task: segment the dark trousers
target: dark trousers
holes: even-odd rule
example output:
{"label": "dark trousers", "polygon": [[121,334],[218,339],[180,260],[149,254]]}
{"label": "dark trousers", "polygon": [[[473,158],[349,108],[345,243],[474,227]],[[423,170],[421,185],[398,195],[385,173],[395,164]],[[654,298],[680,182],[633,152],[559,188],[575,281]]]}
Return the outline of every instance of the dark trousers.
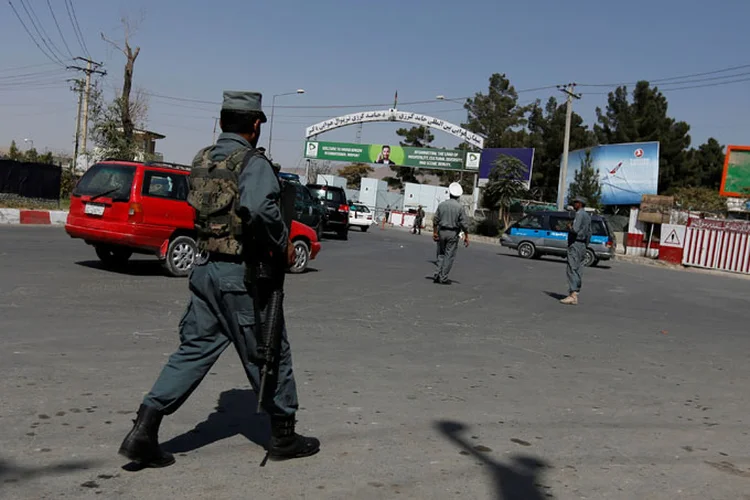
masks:
{"label": "dark trousers", "polygon": [[[169,414],[173,413],[186,401],[227,347],[233,344],[249,381],[256,393],[259,389],[260,371],[256,364],[258,359],[255,332],[256,327],[253,300],[249,294],[244,281],[245,268],[243,264],[227,262],[210,262],[203,265],[196,265],[192,271],[189,279],[190,299],[185,312],[179,324],[180,346],[170,357],[151,390],[144,398],[143,403]],[[291,416],[298,410],[296,383],[293,372],[290,346],[284,328],[282,340],[278,376],[268,380],[264,408],[272,416]]]}

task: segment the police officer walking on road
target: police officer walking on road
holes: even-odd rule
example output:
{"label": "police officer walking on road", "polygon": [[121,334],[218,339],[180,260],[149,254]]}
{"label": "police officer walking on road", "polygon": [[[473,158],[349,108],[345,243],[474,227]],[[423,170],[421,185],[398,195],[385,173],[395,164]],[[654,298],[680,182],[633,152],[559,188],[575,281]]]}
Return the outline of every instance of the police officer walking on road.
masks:
{"label": "police officer walking on road", "polygon": [[460,183],[453,182],[449,187],[450,199],[444,201],[439,204],[433,218],[433,239],[437,244],[438,248],[437,257],[437,268],[433,279],[435,283],[450,284],[448,277],[454,261],[459,241],[459,235],[462,231],[464,235],[464,246],[469,247],[468,227],[464,210],[459,201],[460,196],[464,193]]}
{"label": "police officer walking on road", "polygon": [[[267,118],[262,110],[260,92],[225,91],[221,111],[221,133],[216,144],[203,149],[195,157],[190,177],[191,190],[188,201],[196,208],[196,225],[202,260],[194,266],[189,279],[190,300],[179,324],[180,347],[170,357],[151,390],[143,399],[133,428],[125,438],[119,450],[120,454],[146,467],[164,467],[174,463],[173,456],[159,447],[158,432],[163,416],[172,414],[187,400],[226,348],[233,343],[246,374],[255,391],[259,391],[260,361],[256,337],[260,328],[250,291],[254,286],[246,277],[246,254],[253,251],[249,242],[262,242],[264,251],[286,256],[290,263],[293,259],[293,246],[288,244],[289,234],[280,211],[281,185],[269,160],[256,149],[261,129]],[[275,376],[269,380],[267,396],[262,403],[271,420],[271,440],[268,447],[268,459],[279,460],[306,457],[318,453],[320,444],[315,438],[295,434],[295,416],[298,409],[297,390],[292,368],[291,351],[284,328]]]}
{"label": "police officer walking on road", "polygon": [[575,217],[573,223],[569,226],[567,258],[567,275],[569,294],[567,297],[561,300],[561,304],[572,305],[578,305],[578,296],[582,284],[581,273],[588,243],[592,233],[591,222],[592,222],[591,215],[585,210],[586,200],[581,197],[576,197],[573,201],[573,206],[576,211]]}

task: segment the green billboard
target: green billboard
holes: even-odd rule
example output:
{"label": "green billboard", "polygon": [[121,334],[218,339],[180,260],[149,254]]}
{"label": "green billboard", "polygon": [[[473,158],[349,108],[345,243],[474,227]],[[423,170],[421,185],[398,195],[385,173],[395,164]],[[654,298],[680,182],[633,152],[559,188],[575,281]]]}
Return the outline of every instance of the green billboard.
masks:
{"label": "green billboard", "polygon": [[380,144],[363,144],[308,141],[305,146],[305,158],[325,160],[402,166],[426,169],[459,170],[475,170],[479,169],[480,153],[444,149],[405,147]]}

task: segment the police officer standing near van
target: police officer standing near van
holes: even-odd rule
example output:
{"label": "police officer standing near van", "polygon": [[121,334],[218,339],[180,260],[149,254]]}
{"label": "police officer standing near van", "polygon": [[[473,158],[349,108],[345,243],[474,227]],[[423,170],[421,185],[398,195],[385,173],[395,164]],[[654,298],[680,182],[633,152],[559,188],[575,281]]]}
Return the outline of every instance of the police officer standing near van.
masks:
{"label": "police officer standing near van", "polygon": [[[253,388],[258,392],[261,360],[256,335],[261,327],[250,292],[255,286],[246,279],[246,252],[282,255],[291,263],[293,256],[293,248],[280,209],[281,186],[271,163],[256,147],[266,117],[262,109],[260,92],[225,91],[220,120],[222,132],[215,145],[203,149],[194,158],[190,179],[191,189],[188,201],[196,208],[197,241],[203,259],[194,266],[189,279],[190,300],[179,325],[180,346],[170,357],[149,393],[144,397],[132,429],[121,445],[118,453],[146,467],[164,467],[174,463],[174,457],[159,447],[158,432],[163,416],[172,414],[186,401],[227,347],[232,343],[238,353],[245,372]],[[268,459],[280,460],[310,456],[318,452],[320,444],[315,438],[295,434],[295,416],[298,409],[297,390],[293,372],[290,346],[284,329],[282,333],[278,364],[262,405],[271,419],[271,439],[268,449]]]}
{"label": "police officer standing near van", "polygon": [[573,201],[573,206],[576,212],[573,223],[569,226],[567,258],[567,275],[569,294],[567,297],[561,300],[561,304],[572,305],[578,305],[578,295],[582,286],[581,271],[587,249],[587,245],[592,233],[591,225],[592,221],[591,215],[585,210],[586,200],[581,197],[576,197]]}
{"label": "police officer standing near van", "polygon": [[458,246],[459,234],[463,231],[465,247],[469,247],[468,228],[465,212],[458,198],[464,193],[460,183],[453,182],[449,187],[450,198],[440,203],[437,208],[433,218],[433,239],[437,244],[438,248],[437,257],[437,267],[434,277],[434,283],[450,284],[448,276],[453,264]]}

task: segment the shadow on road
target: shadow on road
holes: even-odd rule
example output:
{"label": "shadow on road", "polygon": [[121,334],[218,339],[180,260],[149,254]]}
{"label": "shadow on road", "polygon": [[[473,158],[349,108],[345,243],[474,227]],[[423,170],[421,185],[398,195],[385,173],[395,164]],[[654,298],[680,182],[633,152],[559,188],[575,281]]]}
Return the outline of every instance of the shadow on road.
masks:
{"label": "shadow on road", "polygon": [[76,262],[77,265],[110,273],[132,276],[144,277],[157,276],[168,276],[166,272],[158,260],[132,260],[127,262],[124,266],[112,267],[104,265],[101,261],[97,260],[83,261]]}
{"label": "shadow on road", "polygon": [[549,466],[539,459],[531,456],[519,455],[513,456],[509,465],[504,464],[491,458],[487,453],[480,451],[460,434],[469,428],[464,424],[458,422],[442,420],[434,423],[434,427],[447,438],[463,450],[462,454],[472,456],[487,465],[491,473],[494,485],[493,497],[499,500],[541,500],[555,498],[551,493],[543,493],[540,489],[542,471]]}
{"label": "shadow on road", "polygon": [[[536,257],[532,259],[527,259],[523,258],[517,254],[513,253],[503,253],[501,252],[496,254],[499,256],[508,257],[531,262],[547,262],[565,265],[568,263],[564,257],[548,256]],[[605,265],[600,263],[595,266],[586,268],[587,269],[611,269],[611,266]]]}
{"label": "shadow on road", "polygon": [[64,462],[43,466],[34,466],[30,467],[13,464],[9,460],[0,458],[0,481],[4,484],[11,484],[46,476],[66,474],[89,469],[95,465],[95,461],[81,460]]}
{"label": "shadow on road", "polygon": [[543,293],[556,300],[561,300],[567,297],[567,295],[557,293],[553,292],[545,291]]}
{"label": "shadow on road", "polygon": [[270,424],[267,416],[256,414],[257,400],[254,391],[247,389],[232,389],[222,393],[214,412],[204,421],[200,423],[193,429],[162,444],[163,449],[173,453],[184,453],[198,449],[218,441],[240,434],[255,444],[266,447],[270,439]]}

